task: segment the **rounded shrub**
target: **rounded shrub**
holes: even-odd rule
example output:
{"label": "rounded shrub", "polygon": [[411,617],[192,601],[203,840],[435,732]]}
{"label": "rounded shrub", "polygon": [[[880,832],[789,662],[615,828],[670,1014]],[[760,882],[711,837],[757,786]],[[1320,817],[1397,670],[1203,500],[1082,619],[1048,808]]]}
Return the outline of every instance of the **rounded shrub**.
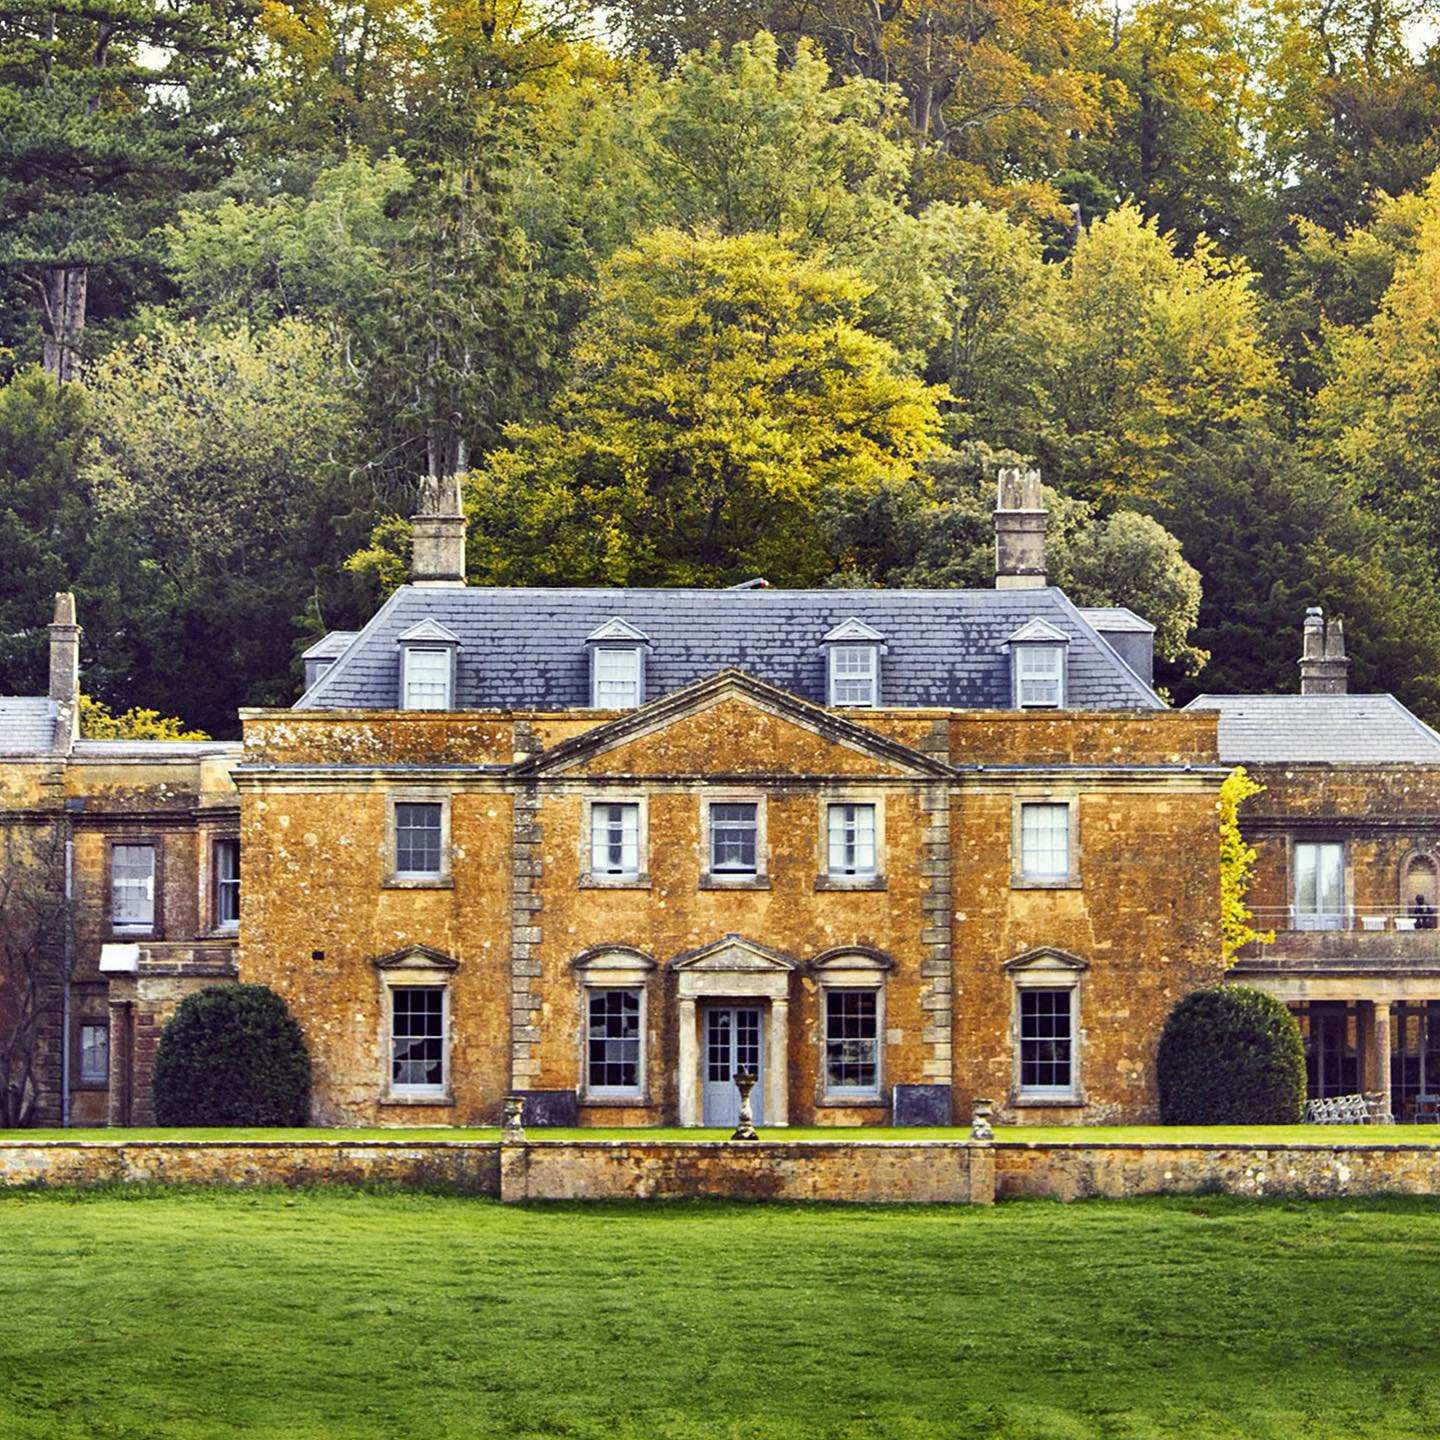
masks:
{"label": "rounded shrub", "polygon": [[208,1126],[303,1126],[309,1122],[311,1063],[300,1028],[281,997],[264,985],[239,984],[210,987],[185,998],[162,1034],[155,1059],[153,1090],[157,1122],[161,1125]]}
{"label": "rounded shrub", "polygon": [[1168,1017],[1160,1041],[1157,1066],[1161,1117],[1164,1124],[1294,1124],[1302,1120],[1306,1087],[1305,1056],[1297,1022],[1284,1004],[1273,996],[1243,986],[1199,991],[1183,1000]]}

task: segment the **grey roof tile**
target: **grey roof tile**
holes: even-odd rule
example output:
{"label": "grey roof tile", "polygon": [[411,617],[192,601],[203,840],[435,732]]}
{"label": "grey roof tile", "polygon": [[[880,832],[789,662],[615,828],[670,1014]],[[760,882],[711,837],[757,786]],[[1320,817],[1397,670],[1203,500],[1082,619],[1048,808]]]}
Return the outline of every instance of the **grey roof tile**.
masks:
{"label": "grey roof tile", "polygon": [[1070,637],[1067,703],[1077,709],[1160,709],[1163,704],[1060,590],[804,590],[516,589],[411,585],[396,591],[337,660],[297,703],[297,708],[393,708],[399,684],[399,635],[428,617],[459,635],[456,706],[468,709],[585,707],[589,700],[587,635],[615,616],[647,634],[646,696],[652,699],[731,666],[818,703],[825,703],[825,634],[852,616],[886,635],[881,674],[881,703],[899,707],[1010,708],[1012,691],[1006,638],[1033,618],[1042,618]]}
{"label": "grey roof tile", "polygon": [[0,697],[0,754],[33,754],[50,752],[53,748],[58,711],[57,703],[46,697]]}
{"label": "grey roof tile", "polygon": [[1440,764],[1440,736],[1390,695],[1206,695],[1195,698],[1186,709],[1219,711],[1219,754],[1223,763],[1342,763],[1357,764],[1415,763]]}

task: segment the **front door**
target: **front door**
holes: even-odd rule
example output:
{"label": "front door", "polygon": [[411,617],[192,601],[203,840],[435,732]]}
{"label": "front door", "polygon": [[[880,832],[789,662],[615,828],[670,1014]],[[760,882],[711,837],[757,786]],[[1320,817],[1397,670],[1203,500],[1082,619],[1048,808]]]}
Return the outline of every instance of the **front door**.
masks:
{"label": "front door", "polygon": [[704,1052],[702,1056],[703,1096],[703,1124],[708,1127],[735,1127],[739,1118],[739,1093],[735,1083],[736,1073],[747,1071],[759,1077],[750,1097],[755,1125],[763,1124],[763,1038],[762,1011],[758,1006],[708,1006],[704,1012]]}

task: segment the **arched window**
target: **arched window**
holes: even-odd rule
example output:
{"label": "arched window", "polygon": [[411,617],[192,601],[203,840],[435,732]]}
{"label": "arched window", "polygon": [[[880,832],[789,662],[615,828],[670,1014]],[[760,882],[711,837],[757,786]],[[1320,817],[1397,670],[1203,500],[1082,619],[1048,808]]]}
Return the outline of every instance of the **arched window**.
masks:
{"label": "arched window", "polygon": [[1409,856],[1402,866],[1400,903],[1401,913],[1417,920],[1417,928],[1434,929],[1436,923],[1437,901],[1440,897],[1440,870],[1434,857],[1428,854],[1418,853]]}

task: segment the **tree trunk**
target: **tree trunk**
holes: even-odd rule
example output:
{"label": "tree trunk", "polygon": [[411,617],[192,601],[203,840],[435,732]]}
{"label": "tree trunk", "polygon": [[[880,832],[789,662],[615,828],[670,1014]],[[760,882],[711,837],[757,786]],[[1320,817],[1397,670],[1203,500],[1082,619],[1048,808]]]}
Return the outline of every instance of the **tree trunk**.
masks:
{"label": "tree trunk", "polygon": [[85,265],[64,264],[45,267],[41,292],[44,334],[43,369],[59,381],[79,380],[81,365],[81,340],[85,324],[88,272]]}

